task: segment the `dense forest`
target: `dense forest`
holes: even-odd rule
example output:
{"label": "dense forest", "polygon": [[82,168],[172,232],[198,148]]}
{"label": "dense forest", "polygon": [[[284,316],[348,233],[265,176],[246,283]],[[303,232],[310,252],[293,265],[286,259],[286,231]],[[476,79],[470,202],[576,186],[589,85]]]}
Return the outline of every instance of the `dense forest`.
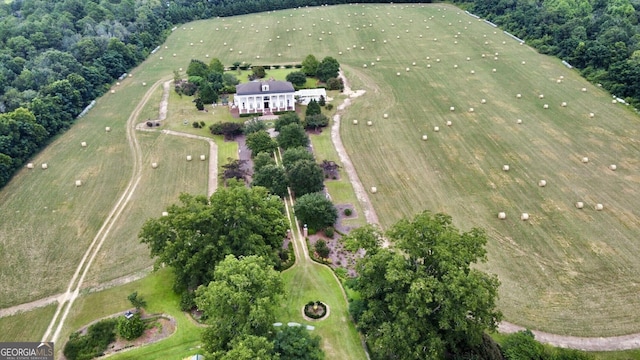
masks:
{"label": "dense forest", "polygon": [[[350,2],[346,0],[164,0],[14,0],[9,3],[0,2],[0,187],[7,183],[16,170],[56,135],[71,125],[76,117],[97,97],[103,94],[111,83],[145,59],[166,37],[173,25],[198,19],[235,15],[303,6],[330,5]],[[640,0],[468,0],[455,2],[476,14],[492,21],[526,41],[541,52],[558,56],[582,71],[584,76],[637,107],[640,103],[640,35]]]}
{"label": "dense forest", "polygon": [[466,1],[454,1],[471,12],[498,25],[503,29],[522,39],[542,53],[557,56],[579,70],[585,78],[596,84],[600,84],[611,93],[623,99],[635,107],[640,109],[640,0],[502,0],[498,1],[476,0]]}

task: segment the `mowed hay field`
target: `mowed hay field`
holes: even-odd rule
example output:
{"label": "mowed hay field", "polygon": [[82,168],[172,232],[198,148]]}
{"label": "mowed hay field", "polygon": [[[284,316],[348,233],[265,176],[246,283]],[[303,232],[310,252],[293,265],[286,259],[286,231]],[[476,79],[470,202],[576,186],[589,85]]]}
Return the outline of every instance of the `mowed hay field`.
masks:
{"label": "mowed hay field", "polygon": [[[376,185],[378,193],[370,196],[384,227],[424,209],[450,213],[459,228],[484,227],[489,235],[489,262],[481,267],[498,275],[502,282],[499,305],[508,320],[524,326],[563,334],[601,336],[640,332],[638,305],[639,246],[635,240],[639,231],[638,117],[622,105],[611,103],[611,97],[553,59],[538,54],[485,23],[447,5],[346,5],[288,10],[195,22],[177,27],[164,45],[109,94],[105,95],[85,118],[34,159],[37,169],[21,171],[0,194],[0,216],[16,220],[0,224],[0,282],[2,307],[39,298],[63,290],[80,258],[130,178],[132,157],[125,138],[125,122],[150,85],[162,78],[172,78],[172,70],[186,69],[191,57],[205,61],[216,56],[227,66],[237,61],[271,65],[300,62],[308,54],[337,58],[355,89],[365,89],[368,93],[354,101],[343,116],[342,137],[365,188]],[[158,201],[149,196],[140,200],[138,213],[120,220],[140,223],[150,216],[158,216],[159,203],[145,211],[144,201]],[[95,281],[126,275],[134,267],[104,266],[106,274],[94,274]],[[98,156],[83,156],[80,140],[102,149]],[[135,241],[136,226],[122,224],[128,235],[107,241]],[[81,187],[74,188],[73,181],[89,168],[93,177]],[[165,175],[147,183],[152,187],[166,186],[175,176]],[[136,255],[148,265],[148,250],[137,246],[127,256]],[[530,221],[519,221],[521,212],[530,213]],[[574,209],[575,201],[584,201],[585,209]],[[499,210],[507,213],[507,220],[497,220]],[[47,161],[51,167],[43,172],[38,166]],[[604,211],[594,211],[596,202],[604,204]],[[541,178],[548,182],[544,189],[536,185]],[[618,171],[607,170],[608,164],[617,164]],[[112,132],[105,135],[104,126],[112,126]],[[511,166],[508,172],[501,171],[504,164]]]}

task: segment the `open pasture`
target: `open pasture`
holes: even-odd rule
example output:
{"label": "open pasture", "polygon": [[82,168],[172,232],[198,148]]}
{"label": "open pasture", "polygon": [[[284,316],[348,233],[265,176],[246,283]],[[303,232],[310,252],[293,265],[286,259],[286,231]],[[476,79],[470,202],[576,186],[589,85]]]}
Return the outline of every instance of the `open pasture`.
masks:
{"label": "open pasture", "polygon": [[[167,41],[126,79],[98,101],[90,113],[33,160],[36,169],[21,171],[0,193],[0,216],[11,221],[0,222],[0,288],[4,289],[0,301],[2,308],[62,291],[84,251],[131,176],[131,156],[124,131],[127,118],[152,83],[188,65],[189,60],[217,57],[226,65],[239,61],[270,65],[300,62],[308,54],[338,58],[355,89],[368,90],[365,95],[355,100],[342,119],[342,137],[365,188],[376,186],[379,192],[371,197],[384,227],[424,209],[448,212],[462,230],[475,226],[486,228],[491,239],[488,245],[489,262],[481,267],[501,277],[500,306],[507,320],[528,327],[562,334],[601,336],[640,332],[639,302],[640,246],[636,240],[639,229],[638,117],[554,59],[537,54],[495,28],[447,5],[376,5],[305,8],[201,21],[177,27]],[[139,213],[138,224],[150,216],[157,216],[159,204]],[[95,279],[119,277],[123,270],[112,267],[108,276],[95,275]],[[160,181],[149,181],[150,186],[163,187],[174,178],[168,175]],[[74,181],[84,174],[82,187],[74,187]],[[524,211],[531,215],[528,221],[518,220]],[[576,201],[584,201],[584,210],[574,208]],[[135,241],[132,234],[115,241]],[[147,258],[147,249],[139,248],[139,256]],[[593,210],[597,202],[605,205],[602,211]],[[496,218],[500,211],[506,212],[506,220]],[[44,161],[50,165],[46,171],[38,167]],[[547,187],[537,186],[540,179],[547,180]],[[81,149],[80,141],[87,141],[88,149]],[[617,171],[608,170],[609,164],[617,164]],[[89,156],[92,147],[101,150]],[[510,171],[501,170],[508,163]]]}
{"label": "open pasture", "polygon": [[[638,212],[638,117],[621,104],[612,104],[611,97],[553,58],[542,56],[492,26],[448,5],[383,5],[377,4],[297,9],[197,22],[178,27],[167,43],[179,53],[185,48],[202,58],[217,56],[226,64],[244,60],[255,65],[298,62],[311,52],[319,58],[329,55],[339,60],[355,88],[368,91],[349,108],[343,119],[342,137],[366,189],[374,185],[379,192],[371,197],[384,227],[424,209],[449,213],[460,228],[485,227],[491,239],[488,248],[489,262],[481,267],[498,275],[502,281],[500,305],[506,319],[524,326],[565,334],[593,336],[621,334],[640,331],[637,312],[640,269],[636,236],[640,227]],[[573,205],[580,200],[586,205],[580,210]],[[519,220],[523,212],[529,214],[529,221]],[[498,220],[498,212],[505,212],[506,220]],[[597,203],[603,204],[603,211],[594,210]],[[539,180],[546,180],[546,187],[538,186]],[[360,119],[359,125],[351,125],[354,119]],[[607,167],[616,163],[616,172]]]}

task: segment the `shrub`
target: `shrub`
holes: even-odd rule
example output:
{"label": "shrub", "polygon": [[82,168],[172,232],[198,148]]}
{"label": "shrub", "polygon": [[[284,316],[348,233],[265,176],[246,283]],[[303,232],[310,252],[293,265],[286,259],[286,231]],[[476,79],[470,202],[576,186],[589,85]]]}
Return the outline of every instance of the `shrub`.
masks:
{"label": "shrub", "polygon": [[351,216],[353,212],[350,208],[346,208],[345,210],[344,208],[343,214],[346,216]]}
{"label": "shrub", "polygon": [[334,236],[334,228],[332,227],[327,227],[324,231],[325,236],[329,238],[333,238]]}
{"label": "shrub", "polygon": [[323,240],[319,240],[315,243],[314,248],[315,252],[317,253],[320,258],[324,259],[328,258],[330,251],[325,241]]}
{"label": "shrub", "polygon": [[134,316],[128,319],[124,317],[119,317],[117,327],[118,333],[121,337],[127,340],[132,340],[137,338],[141,336],[144,332],[145,328],[145,324],[142,320],[139,313],[135,313]]}
{"label": "shrub", "polygon": [[70,360],[87,360],[102,355],[110,343],[114,341],[116,336],[115,332],[117,320],[113,319],[105,319],[94,324],[89,327],[86,335],[82,335],[78,332],[72,334],[69,339],[63,350],[65,357]]}
{"label": "shrub", "polygon": [[333,104],[327,103],[325,106],[326,109],[328,110],[332,110],[333,108]]}

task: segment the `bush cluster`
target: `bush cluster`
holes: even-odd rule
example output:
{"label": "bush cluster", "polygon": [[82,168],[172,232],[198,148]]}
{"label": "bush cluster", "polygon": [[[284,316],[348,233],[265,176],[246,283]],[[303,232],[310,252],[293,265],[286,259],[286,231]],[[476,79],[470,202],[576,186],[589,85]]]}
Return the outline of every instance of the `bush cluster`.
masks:
{"label": "bush cluster", "polygon": [[65,357],[69,360],[86,360],[101,356],[111,342],[115,341],[117,320],[115,319],[105,319],[94,324],[89,327],[86,335],[81,335],[80,332],[76,332],[71,335],[63,350]]}

